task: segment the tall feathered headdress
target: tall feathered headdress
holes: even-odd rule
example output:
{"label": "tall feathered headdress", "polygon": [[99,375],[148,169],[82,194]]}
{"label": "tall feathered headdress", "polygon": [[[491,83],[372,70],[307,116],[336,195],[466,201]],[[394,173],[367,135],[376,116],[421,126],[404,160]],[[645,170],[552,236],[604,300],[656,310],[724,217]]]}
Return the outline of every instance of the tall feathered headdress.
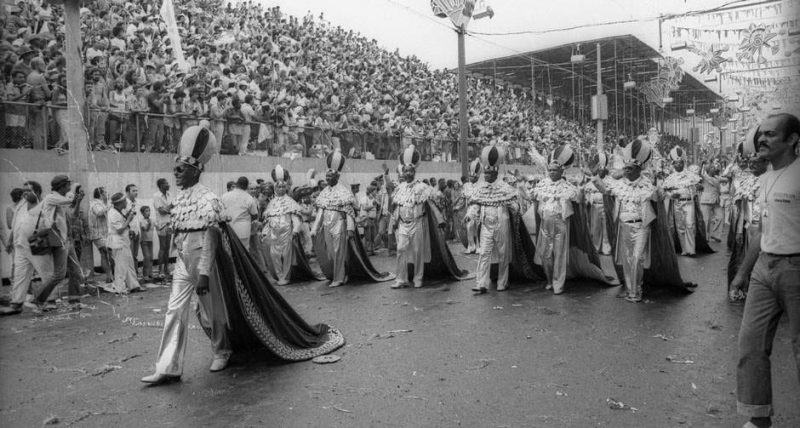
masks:
{"label": "tall feathered headdress", "polygon": [[412,144],[402,151],[400,158],[400,164],[404,166],[412,166],[416,168],[420,161],[420,153],[416,149],[414,145]]}
{"label": "tall feathered headdress", "polygon": [[285,170],[281,165],[276,165],[271,172],[272,179],[276,184],[280,181],[288,181],[290,176],[289,171]]}
{"label": "tall feathered headdress", "polygon": [[212,156],[218,152],[218,143],[213,133],[205,126],[199,125],[188,127],[183,133],[178,148],[176,160],[199,170],[203,171],[205,164],[209,161]]}
{"label": "tall feathered headdress", "polygon": [[470,163],[469,168],[469,174],[472,175],[478,175],[480,174],[482,170],[482,166],[481,161],[478,157]]}
{"label": "tall feathered headdress", "polygon": [[490,145],[483,148],[481,153],[480,160],[483,165],[483,169],[486,171],[498,171],[499,167],[502,162],[504,155],[503,150],[495,145]]}
{"label": "tall feathered headdress", "polygon": [[634,165],[643,168],[651,158],[652,152],[652,147],[647,141],[642,138],[638,138],[621,149],[622,153],[623,161],[626,165]]}
{"label": "tall feathered headdress", "polygon": [[741,159],[749,159],[755,157],[758,153],[758,146],[757,138],[759,126],[756,126],[749,129],[743,141],[738,145],[737,150],[737,156]]}
{"label": "tall feathered headdress", "polygon": [[684,160],[685,156],[685,152],[682,148],[678,146],[675,146],[670,150],[669,155],[670,159],[674,162],[680,161]]}
{"label": "tall feathered headdress", "polygon": [[326,157],[326,164],[329,170],[332,170],[337,172],[341,172],[346,160],[345,156],[341,152],[341,150],[337,148],[331,153]]}
{"label": "tall feathered headdress", "polygon": [[550,153],[548,157],[548,165],[557,165],[563,168],[564,167],[571,165],[574,160],[575,156],[573,151],[570,146],[566,144],[562,144]]}

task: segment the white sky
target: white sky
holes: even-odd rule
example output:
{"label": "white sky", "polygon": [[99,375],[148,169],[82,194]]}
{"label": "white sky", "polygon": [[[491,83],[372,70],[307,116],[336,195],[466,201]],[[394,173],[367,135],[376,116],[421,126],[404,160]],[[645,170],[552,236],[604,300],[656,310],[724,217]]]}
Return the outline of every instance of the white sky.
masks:
{"label": "white sky", "polygon": [[[380,45],[391,50],[399,48],[402,55],[415,55],[435,68],[454,68],[457,64],[457,41],[448,19],[437,18],[432,14],[429,0],[256,0],[267,6],[278,5],[289,14],[303,17],[309,10],[317,17],[321,11],[331,23],[360,32],[364,36],[377,39]],[[490,0],[486,3],[493,8],[495,15],[492,19],[485,18],[469,23],[469,30],[484,32],[508,32],[549,29],[620,20],[654,18],[660,14],[684,12],[690,10],[706,9],[724,4],[726,0]],[[466,41],[466,63],[595,38],[628,34],[632,34],[658,49],[658,21],[652,20],[647,22],[585,28],[541,35],[497,36],[478,36],[487,41],[469,37]]]}

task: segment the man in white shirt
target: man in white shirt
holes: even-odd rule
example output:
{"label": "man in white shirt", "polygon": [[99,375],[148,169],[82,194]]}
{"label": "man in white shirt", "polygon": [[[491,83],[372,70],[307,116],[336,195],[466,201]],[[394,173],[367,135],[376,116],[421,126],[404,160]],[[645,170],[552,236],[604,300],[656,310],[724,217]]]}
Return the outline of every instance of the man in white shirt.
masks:
{"label": "man in white shirt", "polygon": [[800,122],[797,117],[786,113],[771,115],[760,124],[756,137],[760,156],[770,162],[772,169],[760,177],[758,198],[761,204],[761,242],[748,251],[740,269],[730,287],[741,288],[746,278],[750,276],[748,293],[739,334],[739,361],[737,371],[737,411],[751,419],[743,427],[750,428],[770,428],[773,413],[770,359],[773,341],[782,313],[787,313],[789,334],[793,345],[794,360],[800,377],[800,161],[797,153],[800,136]]}
{"label": "man in white shirt", "polygon": [[221,200],[225,209],[225,215],[231,218],[231,227],[239,238],[246,249],[249,249],[252,221],[257,219],[258,213],[258,205],[255,200],[247,191],[249,187],[249,180],[245,177],[240,177],[236,183],[236,187],[222,195]]}
{"label": "man in white shirt", "polygon": [[170,216],[173,205],[172,195],[169,192],[170,186],[166,178],[159,178],[157,181],[158,192],[153,195],[153,204],[155,213],[155,219],[154,223],[158,240],[159,247],[157,260],[158,261],[159,276],[164,283],[169,275],[169,260],[172,232]]}
{"label": "man in white shirt", "polygon": [[22,309],[34,272],[38,273],[43,283],[48,283],[53,274],[53,257],[49,255],[33,255],[30,248],[29,239],[35,231],[36,225],[42,206],[39,202],[41,197],[41,186],[36,182],[27,182],[25,186],[23,197],[19,204],[15,206],[11,230],[11,242],[13,246],[14,268],[14,274],[12,283],[10,307],[0,307],[0,315],[12,315],[21,313]]}
{"label": "man in white shirt", "polygon": [[123,193],[117,193],[112,196],[111,203],[113,208],[108,211],[108,247],[112,250],[115,265],[113,285],[105,289],[111,292],[124,294],[135,291],[143,291],[137,279],[136,266],[130,250],[131,248],[129,228],[133,223],[137,223],[135,210],[128,209],[129,201]]}

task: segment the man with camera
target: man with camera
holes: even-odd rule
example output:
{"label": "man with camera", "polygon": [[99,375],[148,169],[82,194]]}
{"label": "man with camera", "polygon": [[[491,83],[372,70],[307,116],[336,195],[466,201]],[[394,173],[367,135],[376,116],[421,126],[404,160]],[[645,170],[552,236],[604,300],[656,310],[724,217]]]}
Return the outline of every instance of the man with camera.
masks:
{"label": "man with camera", "polygon": [[[43,281],[43,289],[35,296],[34,303],[39,307],[33,312],[40,313],[45,309],[45,303],[56,286],[66,277],[68,260],[71,242],[66,215],[66,211],[74,204],[79,205],[84,196],[80,183],[72,183],[67,175],[56,175],[51,182],[52,192],[44,197],[41,204],[41,210],[38,216],[32,240],[37,238],[37,232],[41,235],[48,227],[51,231],[49,241],[49,252],[52,259],[52,275],[47,281]],[[71,299],[81,294],[77,288],[78,283],[70,280],[68,292]]]}

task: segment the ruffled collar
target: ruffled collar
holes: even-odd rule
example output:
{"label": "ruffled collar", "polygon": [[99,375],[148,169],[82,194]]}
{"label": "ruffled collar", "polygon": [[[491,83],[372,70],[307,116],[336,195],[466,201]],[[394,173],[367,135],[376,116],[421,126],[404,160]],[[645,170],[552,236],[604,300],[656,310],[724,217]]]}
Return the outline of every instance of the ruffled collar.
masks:
{"label": "ruffled collar", "polygon": [[353,206],[357,203],[351,190],[346,187],[341,183],[338,183],[334,186],[328,186],[323,189],[316,198],[315,205],[320,208],[341,210],[348,206]]}
{"label": "ruffled collar", "polygon": [[300,215],[302,208],[296,201],[287,195],[276,197],[270,201],[264,213],[265,217],[282,216],[280,215],[293,214]]}
{"label": "ruffled collar", "polygon": [[474,188],[470,195],[469,201],[483,205],[489,205],[513,201],[513,200],[519,196],[519,191],[507,183],[501,180],[497,180],[492,183],[484,183]]}
{"label": "ruffled collar", "polygon": [[171,212],[171,219],[172,227],[177,230],[195,230],[217,225],[222,219],[223,205],[214,193],[213,193],[206,187],[198,183],[190,188],[182,190],[178,192],[174,201],[174,207]]}
{"label": "ruffled collar", "polygon": [[702,180],[700,176],[686,169],[680,172],[674,172],[667,177],[664,181],[663,187],[666,189],[682,189],[696,185]]}
{"label": "ruffled collar", "polygon": [[411,206],[423,203],[433,198],[435,195],[434,189],[430,186],[416,180],[411,183],[403,182],[397,187],[392,197],[392,200],[401,206]]}
{"label": "ruffled collar", "polygon": [[554,182],[548,177],[538,182],[534,190],[535,196],[541,200],[554,199],[575,199],[577,196],[577,187],[573,185],[563,178],[560,180]]}
{"label": "ruffled collar", "polygon": [[612,191],[614,195],[620,198],[624,201],[642,202],[652,197],[655,187],[649,179],[641,175],[637,180],[631,181],[625,178],[617,180],[612,184]]}

